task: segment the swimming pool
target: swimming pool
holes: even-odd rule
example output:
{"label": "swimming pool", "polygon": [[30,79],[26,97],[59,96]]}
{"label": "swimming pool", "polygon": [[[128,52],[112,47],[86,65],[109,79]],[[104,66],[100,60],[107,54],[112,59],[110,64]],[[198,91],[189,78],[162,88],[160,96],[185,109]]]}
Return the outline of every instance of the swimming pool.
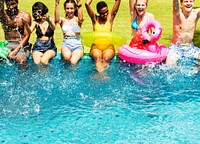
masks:
{"label": "swimming pool", "polygon": [[84,57],[76,67],[72,67],[62,61],[55,59],[46,67],[41,67],[35,66],[30,60],[28,69],[20,69],[16,64],[8,65],[4,63],[0,63],[0,91],[1,95],[0,100],[0,143],[62,143],[95,143],[99,144],[106,143],[112,144],[153,143],[183,143],[192,144],[200,142],[200,97],[200,80],[200,74],[194,69],[187,67],[168,68],[164,65],[159,65],[139,66],[123,63],[117,58],[113,59],[109,69],[105,73],[99,74],[95,70],[94,65],[88,57]]}

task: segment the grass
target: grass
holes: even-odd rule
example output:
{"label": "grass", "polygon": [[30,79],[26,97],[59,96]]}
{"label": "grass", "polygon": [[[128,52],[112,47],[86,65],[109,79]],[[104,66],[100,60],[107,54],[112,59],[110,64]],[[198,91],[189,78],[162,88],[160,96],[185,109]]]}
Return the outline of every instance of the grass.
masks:
{"label": "grass", "polygon": [[[172,1],[166,0],[149,0],[147,11],[154,14],[156,20],[157,20],[161,23],[163,30],[163,32],[161,38],[159,39],[159,43],[168,46],[170,43],[172,36]],[[122,0],[119,10],[116,17],[114,21],[113,30],[113,32],[115,32],[126,38],[127,44],[129,43],[132,37],[131,34],[131,29],[130,25],[131,25],[130,19],[129,8],[129,4],[128,0]],[[92,30],[92,24],[84,6],[85,0],[81,2],[84,4],[82,5],[84,18],[85,19],[81,29],[81,33],[93,31]],[[34,3],[38,1],[38,0],[19,0],[19,8],[31,14],[31,8]],[[57,46],[59,52],[63,39],[63,35],[61,29],[59,25],[57,25],[54,38]],[[48,16],[49,15],[54,18],[54,8],[55,4],[54,0],[48,1],[44,0],[40,0],[40,1],[45,3],[48,6],[49,10]],[[197,24],[196,31],[194,37],[194,44],[199,47],[200,47],[199,35],[200,35],[200,28],[199,24]],[[64,11],[63,4],[65,0],[61,0],[60,4],[61,16],[64,16]],[[30,43],[34,43],[36,39],[36,35],[34,31],[30,38]],[[110,10],[111,10],[112,6],[113,6],[114,0],[104,0],[106,1],[108,5]],[[92,5],[93,8],[96,12],[96,3],[100,0],[93,0]],[[4,41],[4,37],[2,29],[0,29],[0,41]],[[196,0],[195,7],[200,7],[200,2]],[[89,49],[90,48],[85,48],[85,53],[88,53]]]}

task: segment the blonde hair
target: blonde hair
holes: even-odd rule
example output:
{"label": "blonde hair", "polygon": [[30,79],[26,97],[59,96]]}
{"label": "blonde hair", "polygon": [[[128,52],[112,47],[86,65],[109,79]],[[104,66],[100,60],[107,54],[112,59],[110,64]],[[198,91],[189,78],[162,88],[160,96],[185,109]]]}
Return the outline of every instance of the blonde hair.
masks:
{"label": "blonde hair", "polygon": [[[140,0],[136,0],[134,5],[136,5],[136,3]],[[144,0],[146,1],[146,6],[148,4],[148,0]]]}

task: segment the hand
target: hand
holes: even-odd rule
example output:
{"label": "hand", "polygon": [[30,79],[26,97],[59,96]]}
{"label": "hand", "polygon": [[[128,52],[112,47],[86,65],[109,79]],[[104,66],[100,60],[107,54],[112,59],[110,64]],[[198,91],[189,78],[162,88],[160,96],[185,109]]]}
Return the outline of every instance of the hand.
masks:
{"label": "hand", "polygon": [[17,54],[13,51],[10,51],[12,52],[8,53],[7,57],[14,59],[16,55]]}
{"label": "hand", "polygon": [[60,0],[55,0],[58,5],[60,2]]}
{"label": "hand", "polygon": [[44,15],[43,18],[45,20],[48,22],[50,22],[50,16],[48,16]]}

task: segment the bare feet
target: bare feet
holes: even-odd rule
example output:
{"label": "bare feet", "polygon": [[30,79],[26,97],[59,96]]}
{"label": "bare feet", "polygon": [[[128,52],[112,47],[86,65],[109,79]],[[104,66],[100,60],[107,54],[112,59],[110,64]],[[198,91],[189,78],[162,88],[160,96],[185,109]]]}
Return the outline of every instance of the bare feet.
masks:
{"label": "bare feet", "polygon": [[105,70],[109,68],[109,63],[103,62],[99,62],[97,63],[96,64],[96,68],[99,73],[101,73]]}

